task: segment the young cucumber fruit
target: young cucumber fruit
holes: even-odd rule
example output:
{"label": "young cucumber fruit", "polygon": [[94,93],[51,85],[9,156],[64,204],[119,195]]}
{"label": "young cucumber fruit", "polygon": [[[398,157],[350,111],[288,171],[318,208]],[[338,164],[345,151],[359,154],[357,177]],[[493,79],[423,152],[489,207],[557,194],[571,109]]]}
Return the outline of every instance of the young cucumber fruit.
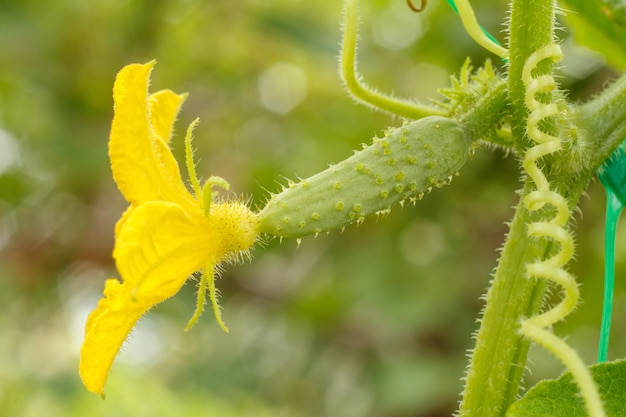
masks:
{"label": "young cucumber fruit", "polygon": [[407,123],[400,127],[389,129],[382,138],[374,138],[373,143],[347,159],[309,178],[291,184],[278,194],[274,194],[259,214],[261,231],[271,235],[290,237],[296,237],[328,231],[352,223],[361,223],[367,215],[379,212],[387,212],[394,203],[421,199],[433,187],[440,187],[449,183],[451,178],[463,165],[469,157],[470,142],[460,123],[447,118],[432,116]]}

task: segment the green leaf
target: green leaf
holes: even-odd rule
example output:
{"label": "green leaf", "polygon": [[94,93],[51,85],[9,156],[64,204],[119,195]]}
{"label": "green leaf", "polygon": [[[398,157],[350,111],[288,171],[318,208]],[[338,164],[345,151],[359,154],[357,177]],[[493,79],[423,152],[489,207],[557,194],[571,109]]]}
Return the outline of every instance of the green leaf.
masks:
{"label": "green leaf", "polygon": [[603,0],[566,0],[566,9],[570,10],[565,15],[565,19],[572,29],[576,42],[601,54],[611,66],[621,70],[626,69],[626,27],[623,20],[621,5],[611,6],[614,2]]}
{"label": "green leaf", "polygon": [[[542,381],[529,390],[525,396],[513,404],[506,413],[506,417],[588,417],[577,386],[573,380],[571,374],[567,373],[555,380]],[[591,370],[594,380],[597,384],[604,404],[607,417],[620,417],[626,415],[626,359],[613,362],[605,363],[592,366]]]}

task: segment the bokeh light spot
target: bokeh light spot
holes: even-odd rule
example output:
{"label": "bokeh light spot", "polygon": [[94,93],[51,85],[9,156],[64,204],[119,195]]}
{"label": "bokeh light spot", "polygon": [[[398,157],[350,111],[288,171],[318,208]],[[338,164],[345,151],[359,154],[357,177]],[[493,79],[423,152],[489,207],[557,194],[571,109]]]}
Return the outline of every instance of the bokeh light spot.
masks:
{"label": "bokeh light spot", "polygon": [[258,81],[259,93],[262,106],[267,109],[273,112],[282,115],[286,115],[303,100],[307,93],[307,82],[305,72],[299,67],[282,62],[278,62],[261,74]]}

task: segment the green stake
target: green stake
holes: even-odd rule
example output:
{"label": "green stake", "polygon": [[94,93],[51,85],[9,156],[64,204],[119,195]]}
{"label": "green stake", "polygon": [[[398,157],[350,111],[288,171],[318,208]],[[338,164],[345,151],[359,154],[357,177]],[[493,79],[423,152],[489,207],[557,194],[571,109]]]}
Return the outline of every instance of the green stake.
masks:
{"label": "green stake", "polygon": [[599,170],[598,175],[606,189],[607,197],[607,203],[605,227],[605,239],[604,294],[602,318],[598,357],[598,362],[604,362],[607,358],[612,313],[614,285],[614,261],[616,226],[621,212],[626,205],[626,141],[620,146]]}

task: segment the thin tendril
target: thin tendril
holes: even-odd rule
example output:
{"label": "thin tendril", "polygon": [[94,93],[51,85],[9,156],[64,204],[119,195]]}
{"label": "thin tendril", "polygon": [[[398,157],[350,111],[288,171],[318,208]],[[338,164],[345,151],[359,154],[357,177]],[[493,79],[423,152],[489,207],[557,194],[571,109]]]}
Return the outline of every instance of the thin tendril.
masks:
{"label": "thin tendril", "polygon": [[408,6],[412,11],[416,12],[420,12],[424,10],[427,5],[427,0],[421,0],[420,5],[421,6],[417,7],[413,4],[412,0],[406,0]]}
{"label": "thin tendril", "polygon": [[478,23],[472,8],[468,0],[447,0],[448,4],[458,13],[467,32],[474,41],[484,48],[506,60],[508,59],[508,50],[502,47],[498,41],[482,27]]}
{"label": "thin tendril", "polygon": [[373,109],[383,111],[412,120],[416,120],[428,116],[445,114],[431,107],[407,100],[400,99],[380,92],[373,88],[363,81],[356,68],[357,52],[358,8],[357,0],[344,0],[343,23],[343,36],[341,44],[340,61],[340,75],[347,90],[356,101]]}

